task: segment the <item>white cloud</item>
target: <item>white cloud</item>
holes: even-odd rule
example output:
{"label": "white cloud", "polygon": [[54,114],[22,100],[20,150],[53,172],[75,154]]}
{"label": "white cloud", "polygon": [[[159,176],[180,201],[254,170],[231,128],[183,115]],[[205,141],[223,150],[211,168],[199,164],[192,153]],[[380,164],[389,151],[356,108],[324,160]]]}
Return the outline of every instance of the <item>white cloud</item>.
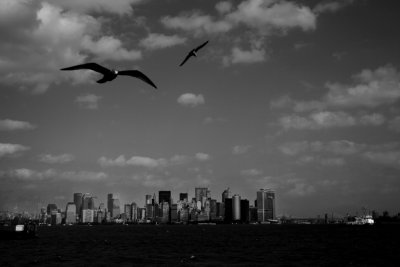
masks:
{"label": "white cloud", "polygon": [[275,29],[285,32],[289,29],[298,27],[305,31],[316,29],[316,16],[308,7],[299,5],[289,2],[277,0],[247,0],[242,2],[234,9],[230,3],[225,1],[216,4],[216,8],[222,17],[220,19],[216,19],[211,16],[201,14],[196,11],[191,14],[186,13],[179,16],[173,17],[169,16],[163,17],[161,21],[166,27],[174,29],[179,29],[192,32],[194,35],[218,33],[223,33],[231,30],[241,24],[245,25],[252,29],[257,29],[261,32],[268,33]]}
{"label": "white cloud", "polygon": [[4,119],[6,120],[0,120],[0,131],[6,131],[23,130],[27,130],[34,129],[37,127],[29,122],[12,120],[8,119]]}
{"label": "white cloud", "polygon": [[317,112],[313,113],[306,117],[300,116],[293,114],[288,116],[284,116],[279,119],[279,123],[285,130],[294,129],[302,130],[307,129],[313,130],[326,128],[352,126],[356,125],[356,120],[351,116],[346,113],[342,112],[334,112],[324,111],[322,112]]}
{"label": "white cloud", "polygon": [[122,41],[111,36],[104,36],[96,40],[92,40],[95,38],[85,35],[82,41],[82,48],[87,51],[93,54],[97,59],[101,61],[108,60],[120,61],[125,60],[137,60],[142,58],[142,53],[138,50],[128,50],[123,47]]}
{"label": "white cloud", "polygon": [[84,95],[78,96],[75,100],[75,102],[79,104],[82,107],[88,109],[98,109],[98,105],[99,101],[103,98],[100,96],[99,96],[92,94],[86,94],[88,95]]}
{"label": "white cloud", "polygon": [[218,2],[215,7],[218,12],[222,14],[224,14],[230,12],[232,8],[232,3],[227,1],[220,1],[222,2]]}
{"label": "white cloud", "polygon": [[98,12],[113,13],[121,15],[131,15],[133,12],[132,5],[138,4],[144,0],[115,0],[111,1],[107,0],[67,0],[69,1],[61,0],[52,0],[52,3],[56,4],[64,8],[68,9],[73,10],[80,13],[94,12]]}
{"label": "white cloud", "polygon": [[369,151],[365,152],[363,156],[367,159],[373,162],[385,165],[387,165],[395,167],[400,167],[400,151],[396,150],[398,151]]}
{"label": "white cloud", "polygon": [[316,192],[315,188],[313,185],[309,185],[305,183],[301,182],[294,182],[294,187],[289,190],[288,190],[286,194],[290,196],[301,197],[308,196]]}
{"label": "white cloud", "polygon": [[41,172],[39,172],[35,170],[25,168],[21,168],[19,169],[15,169],[0,173],[0,176],[13,178],[24,181],[38,181],[50,179],[55,177],[56,173],[56,171],[52,169],[49,169],[45,171]]}
{"label": "white cloud", "polygon": [[90,181],[100,181],[104,180],[108,178],[108,176],[106,173],[102,172],[82,171],[69,171],[65,172],[61,172],[56,176],[66,180],[68,180],[81,182]]}
{"label": "white cloud", "polygon": [[74,160],[74,156],[70,154],[50,155],[52,154],[41,154],[43,155],[39,155],[39,161],[46,163],[53,164],[61,164],[70,162]]}
{"label": "white cloud", "polygon": [[232,148],[232,154],[237,155],[244,154],[248,152],[251,147],[250,145],[237,145]]}
{"label": "white cloud", "polygon": [[151,157],[134,156],[129,159],[125,159],[125,155],[121,155],[115,159],[109,159],[105,157],[103,157],[99,158],[98,162],[102,167],[117,166],[121,167],[128,166],[136,166],[148,168],[154,168],[159,167],[166,166],[167,162],[168,161],[162,158],[158,159],[149,158]]}
{"label": "white cloud", "polygon": [[330,12],[334,13],[348,5],[352,4],[355,1],[353,0],[338,0],[334,1],[323,1],[317,4],[313,9],[314,12],[319,14],[322,13],[326,12]]}
{"label": "white cloud", "polygon": [[344,158],[334,157],[324,157],[308,155],[304,155],[304,156],[299,157],[299,159],[295,162],[300,165],[311,164],[316,165],[314,164],[319,164],[323,166],[342,166],[346,164],[346,162]]}
{"label": "white cloud", "polygon": [[325,98],[328,105],[342,107],[354,107],[358,106],[367,107],[376,107],[385,104],[390,104],[400,99],[400,73],[393,67],[389,65],[378,68],[374,71],[366,69],[352,78],[358,83],[354,85],[345,85],[337,83],[327,83],[327,87],[329,91]]}
{"label": "white cloud", "polygon": [[293,129],[300,130],[315,130],[332,128],[337,127],[348,127],[360,125],[369,126],[377,126],[382,125],[385,121],[385,117],[382,115],[377,113],[361,115],[357,116],[353,116],[345,112],[338,111],[334,112],[328,111],[320,111],[318,112],[314,112],[306,116],[300,116],[296,114],[293,114],[280,117],[278,121],[279,125],[285,130]]}
{"label": "white cloud", "polygon": [[151,33],[145,38],[140,41],[140,45],[148,49],[152,50],[165,48],[183,44],[186,42],[187,38],[178,36],[179,35],[170,35],[170,36],[162,34],[155,33]]}
{"label": "white cloud", "polygon": [[369,125],[378,126],[384,124],[386,120],[384,116],[382,114],[374,113],[373,114],[369,114],[361,116],[360,119],[360,124],[365,125]]}
{"label": "white cloud", "polygon": [[229,22],[222,20],[218,21],[208,15],[204,15],[197,12],[190,15],[188,14],[184,14],[176,17],[166,16],[161,19],[162,24],[166,27],[170,29],[178,29],[191,32],[193,35],[198,36],[206,34],[212,34],[223,33],[227,32],[231,30],[232,26]]}
{"label": "white cloud", "polygon": [[298,27],[305,31],[316,29],[316,16],[307,6],[300,6],[292,2],[276,0],[247,0],[242,2],[238,5],[237,10],[227,15],[228,19],[238,23],[243,23],[247,25],[258,29],[262,31],[269,31],[274,28],[284,31],[287,31],[288,29]]}
{"label": "white cloud", "polygon": [[330,108],[344,108],[353,109],[362,107],[371,108],[375,108],[382,105],[392,104],[400,99],[400,74],[397,69],[390,65],[386,65],[373,70],[366,69],[353,76],[354,83],[349,85],[345,84],[329,82],[325,85],[328,91],[321,100],[303,101],[295,101],[286,95],[274,100],[270,104],[270,108],[285,108],[292,107],[295,112],[305,112],[315,110],[322,110]]}
{"label": "white cloud", "polygon": [[224,57],[224,65],[227,66],[232,64],[236,64],[240,63],[247,64],[258,63],[262,62],[266,60],[266,53],[265,49],[261,48],[260,49],[254,48],[250,50],[242,50],[241,48],[235,47],[233,47],[230,56]]}
{"label": "white cloud", "polygon": [[[3,51],[1,63],[8,67],[0,69],[0,82],[15,86],[20,89],[30,90],[34,93],[45,93],[51,84],[57,84],[66,80],[71,80],[75,83],[79,83],[91,81],[90,77],[94,72],[86,71],[60,72],[60,68],[78,64],[90,57],[102,60],[135,60],[141,57],[140,51],[125,48],[120,40],[116,37],[104,34],[103,27],[106,20],[60,8],[54,1],[50,3],[18,0],[16,5],[6,5],[2,11],[12,13],[18,18],[23,16],[22,22],[16,23],[10,15],[0,23],[0,33],[2,33],[2,41],[0,47]],[[61,0],[56,2],[60,4]]]}
{"label": "white cloud", "polygon": [[206,117],[203,121],[204,124],[220,123],[226,122],[228,120],[222,117]]}
{"label": "white cloud", "polygon": [[0,143],[0,157],[11,155],[18,155],[23,152],[28,150],[31,148],[18,144]]}
{"label": "white cloud", "polygon": [[197,106],[205,103],[205,99],[204,99],[203,95],[199,94],[200,95],[196,95],[192,93],[185,93],[178,97],[177,102],[182,105],[184,106],[195,107]]}
{"label": "white cloud", "polygon": [[202,153],[200,152],[195,154],[195,158],[200,161],[207,161],[211,159],[211,156],[205,153]]}
{"label": "white cloud", "polygon": [[[218,12],[218,16],[214,16],[203,14],[197,10],[183,13],[177,16],[166,16],[161,19],[162,24],[167,28],[185,31],[197,37],[204,35],[228,33],[242,26],[256,37],[260,43],[264,44],[264,37],[275,34],[286,34],[290,29],[299,28],[305,31],[314,30],[316,27],[316,16],[309,7],[286,1],[276,0],[246,0],[240,2],[237,6],[233,6],[232,2],[224,1],[217,3],[215,7]],[[262,62],[267,59],[267,53],[264,45],[254,46],[254,42],[253,38],[247,39],[245,38],[240,41],[251,45],[250,49],[243,49],[236,43],[230,51],[230,55],[223,56],[223,64],[226,66],[237,63],[253,63]],[[227,36],[228,40],[231,37]]]}
{"label": "white cloud", "polygon": [[365,160],[378,164],[399,168],[400,166],[400,143],[391,143],[376,145],[361,144],[346,140],[338,140],[334,141],[324,142],[317,141],[311,142],[305,141],[293,142],[289,142],[279,145],[278,149],[282,154],[297,158],[296,163],[300,164],[317,163],[327,166],[341,166],[346,164],[346,158],[349,157]]}
{"label": "white cloud", "polygon": [[246,176],[258,176],[264,173],[260,170],[256,169],[246,169],[248,170],[243,170],[239,173],[241,173],[241,175]]}
{"label": "white cloud", "polygon": [[288,142],[281,145],[278,148],[283,154],[291,156],[295,156],[299,154],[310,152],[318,153],[325,152],[331,153],[337,155],[350,155],[359,153],[365,149],[366,145],[362,144],[358,144],[351,141],[345,140],[334,140],[336,141],[323,142],[319,141],[307,142],[309,141]]}

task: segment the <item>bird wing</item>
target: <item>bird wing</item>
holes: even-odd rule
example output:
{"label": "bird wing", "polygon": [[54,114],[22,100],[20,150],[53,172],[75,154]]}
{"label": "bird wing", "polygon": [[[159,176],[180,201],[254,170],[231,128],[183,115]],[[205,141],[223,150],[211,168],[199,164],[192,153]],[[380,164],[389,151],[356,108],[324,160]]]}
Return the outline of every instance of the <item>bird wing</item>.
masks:
{"label": "bird wing", "polygon": [[201,45],[194,49],[196,52],[198,51],[206,45],[209,41],[208,40]]}
{"label": "bird wing", "polygon": [[156,90],[157,88],[157,87],[146,75],[141,72],[137,70],[123,70],[125,71],[120,71],[119,70],[118,75],[123,75],[135,77],[149,84],[155,88]]}
{"label": "bird wing", "polygon": [[191,51],[190,53],[188,53],[184,60],[182,62],[179,66],[180,66],[184,65],[187,60],[192,56],[192,55]]}
{"label": "bird wing", "polygon": [[96,63],[84,63],[86,64],[82,64],[69,67],[61,69],[62,70],[74,70],[87,69],[95,71],[100,73],[104,75],[108,74],[110,71],[110,70]]}

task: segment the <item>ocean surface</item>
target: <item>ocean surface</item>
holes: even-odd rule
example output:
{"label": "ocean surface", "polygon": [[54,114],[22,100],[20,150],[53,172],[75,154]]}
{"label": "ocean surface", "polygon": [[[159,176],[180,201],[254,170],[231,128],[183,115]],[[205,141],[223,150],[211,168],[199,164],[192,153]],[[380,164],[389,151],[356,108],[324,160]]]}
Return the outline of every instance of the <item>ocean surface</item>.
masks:
{"label": "ocean surface", "polygon": [[118,225],[76,226],[39,227],[38,237],[33,239],[0,239],[0,266],[152,266],[156,265],[173,266],[365,266],[400,266],[400,225],[351,226],[347,225],[156,225]]}

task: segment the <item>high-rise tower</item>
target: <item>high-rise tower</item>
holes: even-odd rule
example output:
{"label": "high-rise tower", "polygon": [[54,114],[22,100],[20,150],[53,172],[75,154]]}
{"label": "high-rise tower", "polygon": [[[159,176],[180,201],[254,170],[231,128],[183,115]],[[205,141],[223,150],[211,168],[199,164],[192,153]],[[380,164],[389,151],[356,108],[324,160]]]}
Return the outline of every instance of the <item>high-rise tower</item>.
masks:
{"label": "high-rise tower", "polygon": [[260,222],[264,222],[270,219],[275,219],[275,193],[273,190],[269,189],[260,189],[257,193],[257,213],[258,221]]}
{"label": "high-rise tower", "polygon": [[81,193],[74,193],[73,198],[73,200],[76,206],[76,212],[79,216],[80,215],[82,206],[82,198],[83,194]]}
{"label": "high-rise tower", "polygon": [[225,200],[226,198],[230,198],[231,192],[230,194],[230,190],[228,187],[227,189],[223,191],[222,196],[222,203],[225,203]]}

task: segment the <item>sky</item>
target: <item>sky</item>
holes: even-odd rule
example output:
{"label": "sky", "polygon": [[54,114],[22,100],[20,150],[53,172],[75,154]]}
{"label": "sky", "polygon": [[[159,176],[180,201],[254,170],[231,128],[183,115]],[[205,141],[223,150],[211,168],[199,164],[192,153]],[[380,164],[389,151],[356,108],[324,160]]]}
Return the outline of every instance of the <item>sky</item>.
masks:
{"label": "sky", "polygon": [[[0,210],[37,212],[41,207],[54,202],[63,211],[75,192],[90,193],[106,204],[106,193],[116,193],[122,204],[135,202],[140,206],[144,205],[145,195],[169,189],[175,201],[182,192],[194,197],[194,187],[209,187],[212,198],[221,201],[221,194],[226,188],[253,203],[260,188],[270,188],[276,191],[276,214],[304,217],[335,213],[341,215],[369,210],[399,212],[400,194],[400,48],[398,1],[348,0],[297,1],[265,0],[210,1],[198,0],[70,0],[0,0],[0,185]],[[141,71],[157,85],[157,90],[138,79],[120,75],[112,82],[97,84],[100,74],[88,70],[64,71],[59,69],[87,62],[96,62],[110,69],[136,69]],[[179,65],[189,51],[208,40],[208,44],[180,68]]]}

